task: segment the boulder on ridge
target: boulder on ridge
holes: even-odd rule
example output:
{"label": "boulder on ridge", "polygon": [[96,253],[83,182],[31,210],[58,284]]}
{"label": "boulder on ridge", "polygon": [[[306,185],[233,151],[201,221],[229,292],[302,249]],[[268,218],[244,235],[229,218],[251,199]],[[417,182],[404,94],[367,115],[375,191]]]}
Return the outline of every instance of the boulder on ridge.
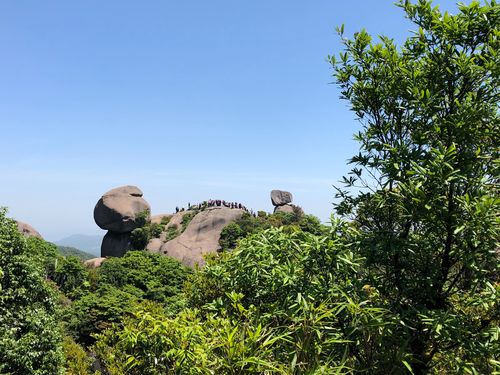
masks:
{"label": "boulder on ridge", "polygon": [[167,255],[177,259],[185,265],[192,267],[196,264],[200,266],[204,264],[203,254],[216,252],[219,248],[219,240],[222,229],[228,224],[236,221],[242,217],[245,211],[241,209],[233,209],[225,207],[211,207],[197,214],[192,220],[182,234],[170,241],[165,243],[161,248],[161,254]]}
{"label": "boulder on ridge", "polygon": [[118,233],[127,233],[143,225],[144,220],[149,220],[150,216],[150,206],[142,197],[143,193],[138,187],[129,185],[113,189],[105,193],[97,203],[94,209],[94,219],[96,223],[100,228]]}
{"label": "boulder on ridge", "polygon": [[276,206],[283,206],[283,205],[291,203],[293,198],[291,193],[287,191],[277,190],[272,190],[271,193],[271,200],[273,205]]}
{"label": "boulder on ridge", "polygon": [[21,232],[24,236],[29,237],[35,237],[40,239],[44,239],[43,238],[39,232],[29,224],[16,220],[15,219],[19,232]]}

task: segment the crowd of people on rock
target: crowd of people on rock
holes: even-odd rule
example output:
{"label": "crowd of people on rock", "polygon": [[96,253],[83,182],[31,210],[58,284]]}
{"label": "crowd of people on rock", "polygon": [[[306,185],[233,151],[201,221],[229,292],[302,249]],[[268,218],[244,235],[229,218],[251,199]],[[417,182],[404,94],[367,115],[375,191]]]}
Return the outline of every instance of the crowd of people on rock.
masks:
{"label": "crowd of people on rock", "polygon": [[236,202],[227,202],[224,200],[210,200],[202,203],[202,205],[206,205],[206,207],[221,207],[223,206],[228,208],[237,209],[242,209],[248,212],[248,210],[245,206],[240,203]]}
{"label": "crowd of people on rock", "polygon": [[[240,203],[236,202],[230,202],[223,200],[216,200],[210,199],[210,200],[202,202],[198,204],[192,205],[188,202],[188,210],[193,210],[197,209],[202,210],[212,207],[224,207],[234,209],[241,209],[255,216],[257,215],[252,210],[248,210],[247,207]],[[176,207],[176,213],[180,212],[185,211],[185,208]]]}

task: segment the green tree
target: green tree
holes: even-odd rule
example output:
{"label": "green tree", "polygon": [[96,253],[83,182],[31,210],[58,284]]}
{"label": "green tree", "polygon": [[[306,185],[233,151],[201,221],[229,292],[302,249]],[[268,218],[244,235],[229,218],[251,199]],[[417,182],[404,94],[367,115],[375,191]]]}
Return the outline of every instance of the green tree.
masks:
{"label": "green tree", "polygon": [[[298,230],[290,230],[286,227],[268,229],[240,240],[235,250],[222,253],[218,258],[210,259],[203,270],[194,274],[187,291],[190,305],[209,314],[216,313],[233,318],[243,327],[247,322],[240,317],[241,309],[256,310],[258,322],[272,330],[273,336],[284,338],[279,342],[275,359],[286,367],[289,374],[338,373],[345,366],[359,369],[361,361],[373,364],[378,360],[378,353],[383,353],[382,336],[391,337],[393,321],[386,310],[379,307],[377,293],[363,287],[359,265],[361,260],[353,254],[348,240],[355,231],[344,223],[336,222],[329,233],[319,236]],[[239,296],[235,307],[235,295]]]}
{"label": "green tree", "polygon": [[142,251],[129,251],[122,257],[109,259],[105,262],[96,271],[99,285],[110,285],[134,295],[139,298],[147,299],[167,304],[176,304],[180,298],[184,283],[190,270],[184,266],[178,261],[169,257]]}
{"label": "green tree", "polygon": [[66,329],[69,334],[76,339],[78,343],[89,345],[93,343],[94,339],[93,335],[102,331],[110,327],[113,322],[120,322],[124,315],[131,312],[134,306],[138,301],[137,297],[129,293],[123,291],[110,285],[104,285],[95,291],[86,294],[71,304],[70,308],[66,310],[65,322]]}
{"label": "green tree", "polygon": [[183,285],[190,271],[176,260],[157,254],[153,254],[142,251],[129,251],[123,257],[107,259],[99,268],[89,272],[81,269],[80,263],[73,260],[65,261],[56,274],[61,289],[73,297],[77,297],[66,311],[65,316],[66,327],[71,335],[81,344],[88,345],[94,342],[93,335],[110,327],[112,323],[121,321],[124,315],[131,312],[135,305],[142,303],[148,300],[161,303],[164,309],[170,313],[176,312],[182,308],[185,300],[182,294]]}
{"label": "green tree", "polygon": [[73,299],[82,295],[88,291],[90,285],[89,280],[89,272],[80,259],[75,256],[70,256],[66,257],[62,257],[58,260],[56,269],[52,278],[57,284],[60,290],[68,297]]}
{"label": "green tree", "polygon": [[386,348],[388,354],[404,351],[407,356],[403,364],[417,374],[434,371],[491,373],[499,363],[498,263],[499,173],[499,63],[500,9],[495,0],[482,5],[475,0],[469,5],[459,4],[457,15],[442,13],[428,1],[421,0],[414,4],[409,1],[400,1],[399,5],[418,29],[399,49],[390,38],[382,37],[375,43],[364,29],[351,39],[343,37],[343,26],[339,29],[345,48],[339,59],[331,58],[342,97],[347,100],[363,127],[355,137],[360,143],[360,153],[350,160],[354,166],[350,175],[343,179],[347,186],[366,187],[353,196],[348,189],[338,191],[342,201],[336,206],[338,214],[351,217],[360,231],[356,246],[366,260],[370,284],[376,287],[392,312],[398,315],[404,327],[395,346]]}
{"label": "green tree", "polygon": [[232,249],[236,247],[238,239],[242,238],[243,232],[240,226],[236,223],[230,223],[223,228],[220,236],[219,243],[222,249]]}
{"label": "green tree", "polygon": [[5,217],[6,211],[3,207],[0,211],[0,374],[63,374],[63,367],[62,341],[57,323],[56,294],[53,288],[45,279],[47,268],[45,248],[37,250],[31,246],[37,241],[28,241],[19,233],[15,222]]}

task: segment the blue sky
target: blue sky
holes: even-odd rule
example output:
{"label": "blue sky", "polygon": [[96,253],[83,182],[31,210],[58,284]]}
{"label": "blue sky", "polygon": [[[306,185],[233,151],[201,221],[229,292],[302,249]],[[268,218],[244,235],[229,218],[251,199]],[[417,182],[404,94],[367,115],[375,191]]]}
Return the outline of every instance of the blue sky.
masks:
{"label": "blue sky", "polygon": [[[326,57],[343,49],[334,28],[344,22],[347,36],[364,27],[373,35],[387,35],[401,42],[414,27],[404,18],[402,10],[386,0],[330,1],[265,0],[245,1],[130,1],[126,0],[54,1],[17,0],[0,2],[0,206],[8,206],[11,216],[31,224],[51,241],[76,233],[93,234],[102,233],[92,219],[93,207],[101,195],[111,188],[127,184],[140,186],[154,213],[172,212],[176,206],[214,198],[239,201],[256,210],[272,210],[269,193],[274,188],[292,191],[296,204],[325,221],[329,219],[334,193],[333,186],[347,170],[346,160],[358,151],[352,136],[358,126],[346,102],[340,101]],[[454,1],[440,1],[441,8],[455,11]]]}

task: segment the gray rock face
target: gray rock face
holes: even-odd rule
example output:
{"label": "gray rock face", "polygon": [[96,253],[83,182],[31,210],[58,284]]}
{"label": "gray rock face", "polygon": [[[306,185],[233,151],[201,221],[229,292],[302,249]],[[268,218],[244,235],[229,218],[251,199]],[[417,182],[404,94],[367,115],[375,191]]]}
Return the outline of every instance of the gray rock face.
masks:
{"label": "gray rock face", "polygon": [[131,237],[130,233],[117,233],[109,231],[104,237],[101,247],[101,257],[109,257],[107,256],[119,257],[123,256],[126,252],[132,248],[131,243]]}
{"label": "gray rock face", "polygon": [[39,232],[30,225],[26,223],[19,221],[16,220],[17,225],[19,232],[21,232],[24,236],[29,237],[34,237],[38,238],[43,239],[43,238]]}
{"label": "gray rock face", "polygon": [[[150,206],[142,197],[143,193],[140,189],[134,186],[123,186],[111,190],[104,194],[97,203],[94,209],[94,219],[96,223],[100,228],[118,233],[125,233],[130,232],[141,225],[139,215],[146,211],[150,211]],[[149,212],[147,218],[149,220]]]}
{"label": "gray rock face", "polygon": [[274,213],[281,212],[290,213],[299,215],[299,216],[304,214],[304,213],[303,209],[299,206],[292,204],[285,204],[287,205],[279,206],[275,207],[274,212]]}
{"label": "gray rock face", "polygon": [[286,204],[287,205],[277,206],[275,207],[274,212],[274,213],[281,212],[290,213],[294,213],[294,208],[292,205]]}
{"label": "gray rock face", "polygon": [[147,251],[153,253],[159,253],[162,246],[163,246],[164,242],[159,238],[154,238],[150,240],[147,245],[146,248]]}
{"label": "gray rock face", "polygon": [[283,205],[291,203],[293,198],[291,193],[286,191],[278,190],[272,190],[271,193],[271,200],[273,205],[276,206],[283,206]]}
{"label": "gray rock face", "polygon": [[219,248],[219,241],[221,232],[224,226],[241,218],[245,211],[240,209],[232,209],[224,207],[213,207],[199,213],[195,216],[181,235],[166,243],[161,248],[161,253],[177,259],[187,266],[204,265],[203,254],[216,252]]}

